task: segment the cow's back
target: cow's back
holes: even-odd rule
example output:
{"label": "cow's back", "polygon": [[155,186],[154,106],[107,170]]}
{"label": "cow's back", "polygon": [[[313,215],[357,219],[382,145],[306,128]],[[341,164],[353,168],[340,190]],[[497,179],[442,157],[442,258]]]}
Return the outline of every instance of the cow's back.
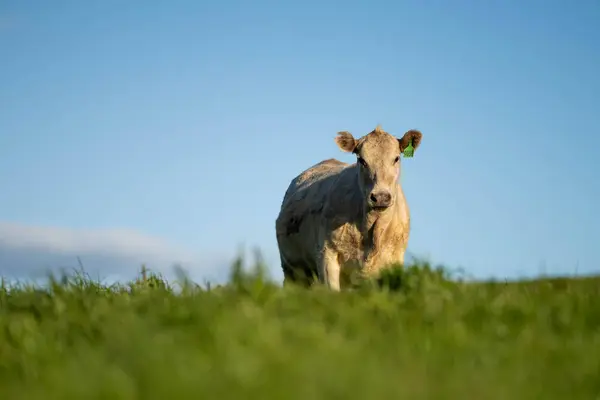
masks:
{"label": "cow's back", "polygon": [[312,270],[316,269],[315,259],[317,244],[317,229],[322,220],[321,213],[331,191],[343,170],[350,165],[335,159],[328,159],[313,166],[304,171],[292,180],[285,194],[279,215],[276,221],[276,232],[279,249],[282,260],[297,267],[307,270]]}

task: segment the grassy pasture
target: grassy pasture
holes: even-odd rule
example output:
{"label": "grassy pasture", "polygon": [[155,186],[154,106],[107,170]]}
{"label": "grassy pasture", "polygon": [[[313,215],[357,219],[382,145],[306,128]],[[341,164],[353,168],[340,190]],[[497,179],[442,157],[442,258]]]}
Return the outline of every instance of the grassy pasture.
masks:
{"label": "grassy pasture", "polygon": [[232,268],[230,283],[222,287],[205,288],[183,279],[172,286],[152,273],[126,285],[104,286],[80,275],[49,279],[48,288],[21,285],[0,287],[0,400],[97,399],[431,399],[600,399],[600,278],[561,278],[516,282],[466,282],[450,279],[443,270],[421,265],[392,269],[377,282],[365,282],[354,290],[335,294],[323,289],[282,288],[266,279],[260,267],[245,272],[238,261]]}

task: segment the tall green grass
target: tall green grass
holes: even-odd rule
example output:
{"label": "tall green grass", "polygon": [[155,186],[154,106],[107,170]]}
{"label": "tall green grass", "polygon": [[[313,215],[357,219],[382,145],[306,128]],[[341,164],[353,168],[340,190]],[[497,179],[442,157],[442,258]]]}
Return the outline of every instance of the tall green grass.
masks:
{"label": "tall green grass", "polygon": [[443,270],[418,265],[390,270],[376,282],[367,282],[350,291],[335,294],[319,286],[309,290],[292,287],[283,288],[267,280],[260,265],[248,273],[239,261],[233,266],[229,284],[206,289],[185,279],[171,285],[156,275],[146,273],[127,285],[104,286],[79,274],[50,280],[47,287],[3,285],[0,289],[0,399],[112,399],[467,399],[600,399],[600,281],[594,278],[577,280],[561,279],[511,283],[473,283],[451,280]]}

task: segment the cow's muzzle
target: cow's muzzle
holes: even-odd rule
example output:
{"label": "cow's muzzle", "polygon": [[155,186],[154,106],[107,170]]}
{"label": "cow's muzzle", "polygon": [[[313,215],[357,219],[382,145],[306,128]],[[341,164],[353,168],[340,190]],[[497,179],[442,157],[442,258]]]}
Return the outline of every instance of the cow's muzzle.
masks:
{"label": "cow's muzzle", "polygon": [[392,198],[391,194],[387,191],[379,191],[373,192],[369,195],[368,203],[371,208],[377,210],[383,210],[390,207],[392,204]]}

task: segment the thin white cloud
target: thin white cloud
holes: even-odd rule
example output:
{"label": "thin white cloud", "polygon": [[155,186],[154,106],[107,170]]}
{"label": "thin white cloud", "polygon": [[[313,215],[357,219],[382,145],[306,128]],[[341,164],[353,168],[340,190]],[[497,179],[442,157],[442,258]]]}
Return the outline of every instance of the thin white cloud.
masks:
{"label": "thin white cloud", "polygon": [[93,276],[108,277],[119,277],[130,280],[139,270],[142,264],[148,265],[151,269],[166,275],[172,274],[174,265],[181,265],[193,279],[207,278],[214,281],[221,281],[226,278],[232,255],[208,253],[197,254],[186,249],[180,248],[162,239],[128,229],[86,230],[55,227],[30,226],[12,223],[0,222],[0,275],[21,278],[36,277],[51,270],[78,268],[78,257],[82,260],[85,270]]}
{"label": "thin white cloud", "polygon": [[100,230],[78,230],[56,227],[27,226],[0,222],[0,245],[18,249],[32,249],[45,250],[63,253],[78,254],[98,253],[103,254],[107,253],[112,255],[124,257],[149,257],[153,259],[171,258],[176,256],[185,258],[173,261],[190,261],[191,255],[170,245],[166,241],[131,230],[122,229]]}

